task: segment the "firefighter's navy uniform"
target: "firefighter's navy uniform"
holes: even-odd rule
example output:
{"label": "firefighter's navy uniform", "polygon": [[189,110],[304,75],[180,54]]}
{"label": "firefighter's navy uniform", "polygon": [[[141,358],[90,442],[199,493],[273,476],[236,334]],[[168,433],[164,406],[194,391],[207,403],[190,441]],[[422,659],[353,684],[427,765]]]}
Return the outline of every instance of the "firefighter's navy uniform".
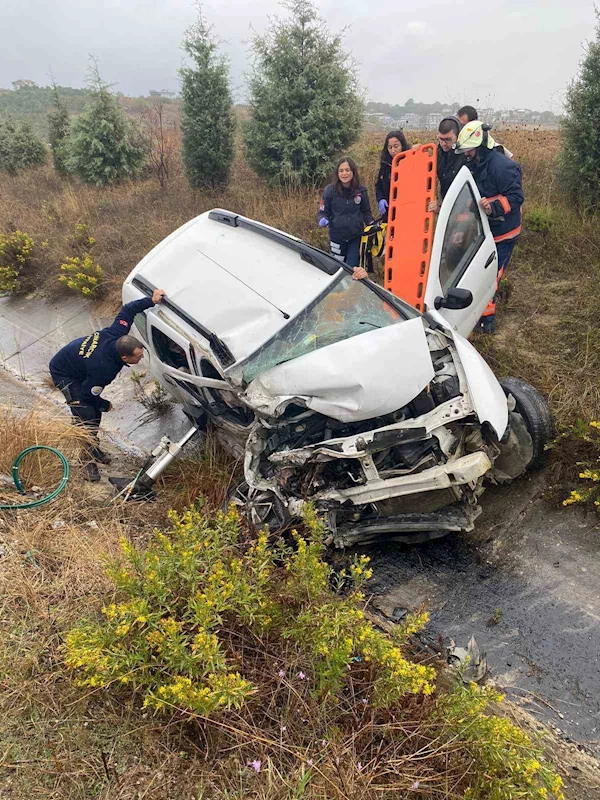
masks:
{"label": "firefighter's navy uniform", "polygon": [[[459,135],[459,147],[462,152],[477,147],[477,157],[467,163],[482,197],[490,202],[492,212],[488,216],[489,225],[496,244],[498,259],[498,282],[506,271],[515,245],[521,231],[521,209],[524,199],[520,165],[500,152],[480,121],[474,121],[464,126]],[[484,332],[493,333],[495,328],[495,319],[496,305],[494,297],[482,315],[480,326]]]}
{"label": "firefighter's navy uniform", "polygon": [[49,363],[49,370],[54,383],[62,391],[76,421],[85,425],[93,434],[97,433],[100,424],[102,413],[110,407],[109,401],[101,397],[102,390],[112,382],[121,370],[126,365],[116,351],[116,342],[120,337],[128,334],[136,315],[154,305],[152,299],[146,298],[128,303],[123,306],[110,326],[86,336],[74,340],[58,351]]}
{"label": "firefighter's navy uniform", "polygon": [[330,243],[330,252],[335,256],[343,260],[350,266],[355,267],[359,266],[359,259],[360,241],[365,225],[373,222],[367,189],[361,184],[355,189],[342,189],[341,193],[336,192],[334,185],[330,184],[324,189],[318,214],[318,220],[326,219],[329,223]]}

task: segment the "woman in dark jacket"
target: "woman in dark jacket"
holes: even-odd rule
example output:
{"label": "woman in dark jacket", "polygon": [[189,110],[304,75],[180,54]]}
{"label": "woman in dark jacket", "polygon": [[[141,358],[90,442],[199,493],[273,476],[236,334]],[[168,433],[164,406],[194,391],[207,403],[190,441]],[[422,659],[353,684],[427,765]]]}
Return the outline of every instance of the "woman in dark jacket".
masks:
{"label": "woman in dark jacket", "polygon": [[337,164],[332,183],[327,186],[323,193],[318,214],[319,227],[329,227],[330,239],[330,252],[354,268],[359,266],[360,239],[365,226],[373,222],[367,190],[360,182],[357,166],[351,157],[343,157]]}
{"label": "woman in dark jacket", "polygon": [[379,212],[382,217],[382,221],[386,221],[387,217],[389,201],[391,177],[391,169],[393,160],[397,153],[409,150],[410,146],[403,132],[396,130],[388,133],[381,153],[380,162],[380,167],[377,180],[375,186],[375,191]]}

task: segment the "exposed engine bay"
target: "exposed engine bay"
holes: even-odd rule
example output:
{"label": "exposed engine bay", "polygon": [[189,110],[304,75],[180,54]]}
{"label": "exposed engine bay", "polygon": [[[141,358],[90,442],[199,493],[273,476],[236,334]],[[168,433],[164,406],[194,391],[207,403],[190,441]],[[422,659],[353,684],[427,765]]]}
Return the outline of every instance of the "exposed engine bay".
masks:
{"label": "exposed engine bay", "polygon": [[[348,424],[308,409],[296,400],[288,403],[277,420],[260,418],[251,431],[246,448],[245,469],[248,496],[245,505],[254,503],[255,521],[283,528],[298,516],[305,501],[310,501],[327,513],[332,541],[340,546],[391,531],[402,539],[402,529],[413,532],[409,541],[415,541],[414,529],[441,535],[450,530],[470,530],[481,510],[477,501],[483,490],[484,476],[493,481],[508,480],[524,471],[531,456],[531,441],[526,430],[518,442],[511,427],[502,443],[492,430],[485,432],[473,410],[465,376],[450,337],[439,331],[427,330],[427,341],[435,374],[428,386],[406,405],[389,415]],[[515,451],[510,464],[495,472],[491,467],[507,451]]]}

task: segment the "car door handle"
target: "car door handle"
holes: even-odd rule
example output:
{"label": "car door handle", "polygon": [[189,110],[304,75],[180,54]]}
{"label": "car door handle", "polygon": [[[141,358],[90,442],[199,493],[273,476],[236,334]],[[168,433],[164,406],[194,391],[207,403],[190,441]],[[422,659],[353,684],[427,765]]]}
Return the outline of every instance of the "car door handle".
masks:
{"label": "car door handle", "polygon": [[490,255],[485,263],[484,268],[485,269],[487,269],[492,263],[495,260],[496,256],[496,251],[495,251],[490,254]]}

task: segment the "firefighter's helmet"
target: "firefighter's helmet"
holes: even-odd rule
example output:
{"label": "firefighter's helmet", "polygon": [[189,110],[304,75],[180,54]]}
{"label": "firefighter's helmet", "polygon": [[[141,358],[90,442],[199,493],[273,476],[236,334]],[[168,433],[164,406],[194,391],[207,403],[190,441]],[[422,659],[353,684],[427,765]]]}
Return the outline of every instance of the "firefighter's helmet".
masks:
{"label": "firefighter's helmet", "polygon": [[456,148],[456,153],[463,153],[481,146],[485,148],[492,149],[496,146],[496,142],[489,133],[490,126],[478,120],[474,120],[466,124],[459,132]]}

